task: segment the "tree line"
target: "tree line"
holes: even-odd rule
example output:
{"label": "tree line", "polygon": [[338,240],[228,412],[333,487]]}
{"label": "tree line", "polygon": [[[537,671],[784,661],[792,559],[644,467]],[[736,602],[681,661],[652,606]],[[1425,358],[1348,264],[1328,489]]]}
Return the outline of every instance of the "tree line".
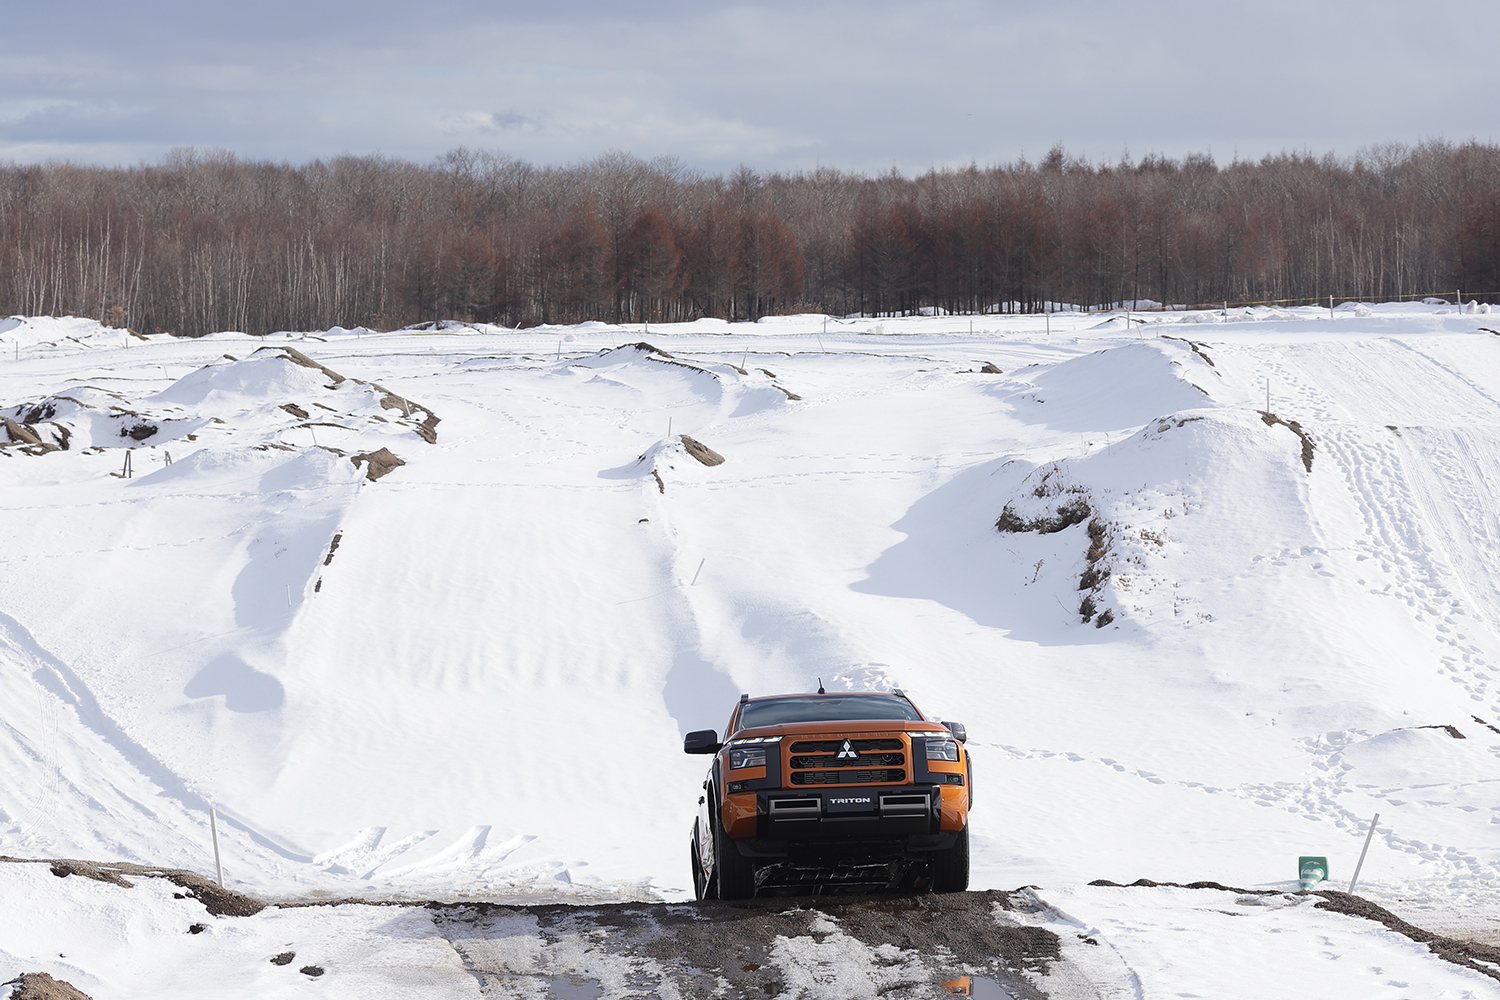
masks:
{"label": "tree line", "polygon": [[182,150],[140,167],[0,164],[0,314],[88,316],[145,333],[270,332],[360,325],[381,330],[438,318],[519,326],[584,321],[745,320],[778,313],[1032,312],[1063,303],[1094,305],[1143,300],[1184,304],[1341,298],[1388,299],[1451,290],[1484,298],[1500,290],[1500,146],[1432,141],[1415,146],[1388,144],[1345,157],[1288,153],[1221,166],[1205,155],[1092,164],[1055,147],[1041,161],[874,176],[831,169],[765,174],[743,167],[722,176],[698,172],[671,158],[644,160],[618,152],[570,166],[537,166],[505,155],[457,149],[425,165],[381,156],[347,156],[299,165],[244,160],[224,151]]}

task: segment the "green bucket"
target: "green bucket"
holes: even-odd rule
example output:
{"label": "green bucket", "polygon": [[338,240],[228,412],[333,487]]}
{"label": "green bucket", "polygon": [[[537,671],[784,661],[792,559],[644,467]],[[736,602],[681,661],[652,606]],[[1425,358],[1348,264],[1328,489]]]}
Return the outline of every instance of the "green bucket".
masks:
{"label": "green bucket", "polygon": [[1310,856],[1300,856],[1298,864],[1298,874],[1301,891],[1307,891],[1316,887],[1317,883],[1328,880],[1328,863],[1326,857]]}

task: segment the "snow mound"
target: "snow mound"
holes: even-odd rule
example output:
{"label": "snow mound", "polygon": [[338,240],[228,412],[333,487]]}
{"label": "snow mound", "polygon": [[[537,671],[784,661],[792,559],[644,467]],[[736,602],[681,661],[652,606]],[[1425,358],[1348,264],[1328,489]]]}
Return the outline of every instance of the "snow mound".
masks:
{"label": "snow mound", "polygon": [[[175,407],[153,407],[133,401],[122,394],[92,386],[83,386],[0,410],[0,415],[10,419],[39,440],[44,449],[133,448],[145,443],[157,445],[178,439],[201,428],[208,420]],[[6,427],[13,441],[17,436],[14,429]]]}
{"label": "snow mound", "polygon": [[[1481,727],[1472,727],[1463,739],[1455,738],[1450,732],[1461,732],[1460,728],[1434,724],[1427,727],[1397,730],[1352,743],[1342,750],[1341,761],[1356,768],[1360,780],[1384,787],[1419,787],[1423,785],[1493,783],[1495,779],[1495,756],[1482,738],[1468,738],[1486,735]],[[1459,720],[1468,725],[1470,720]],[[1441,782],[1433,781],[1440,775]]]}
{"label": "snow mound", "polygon": [[1017,416],[1060,430],[1096,430],[1101,432],[1140,425],[1161,414],[1205,405],[1209,402],[1206,390],[1185,379],[1182,366],[1155,343],[1141,343],[1109,348],[1063,362],[1031,377],[1035,392],[1023,393],[1017,400]]}
{"label": "snow mound", "polygon": [[322,370],[299,364],[272,348],[259,350],[244,360],[225,358],[224,362],[205,366],[185,376],[155,396],[157,400],[185,405],[203,404],[217,408],[246,407],[270,401],[306,400],[326,395],[326,390],[336,389],[342,379],[332,380]]}
{"label": "snow mound", "polygon": [[[1208,620],[1181,583],[1210,570],[1209,562],[1250,563],[1264,548],[1271,524],[1288,535],[1287,544],[1303,544],[1312,533],[1300,440],[1282,426],[1270,426],[1254,412],[1212,408],[1183,411],[1154,419],[1123,441],[1106,445],[1079,459],[1062,459],[1031,467],[1016,465],[1019,478],[997,511],[996,527],[1022,556],[1022,566],[1042,563],[1035,575],[1062,606],[1079,608],[1077,622],[1099,628],[1123,620],[1193,624]],[[1202,560],[1203,545],[1213,554]]]}
{"label": "snow mound", "polygon": [[84,317],[29,317],[13,316],[0,319],[0,347],[6,355],[23,359],[35,357],[51,357],[126,347],[133,341],[138,345],[145,340],[125,329],[109,327],[98,321]]}

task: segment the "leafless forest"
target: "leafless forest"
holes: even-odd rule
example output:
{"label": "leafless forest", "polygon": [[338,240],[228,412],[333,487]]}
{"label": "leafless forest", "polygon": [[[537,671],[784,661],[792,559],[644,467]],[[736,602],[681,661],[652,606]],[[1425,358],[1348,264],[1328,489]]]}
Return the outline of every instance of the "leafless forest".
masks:
{"label": "leafless forest", "polygon": [[75,314],[146,332],[311,330],[338,325],[390,328],[424,320],[453,319],[518,326],[587,320],[666,321],[708,316],[742,320],[784,312],[901,313],[936,307],[955,312],[1035,311],[1052,302],[1097,304],[1144,299],[1184,304],[1453,294],[1493,300],[1500,287],[1500,146],[1433,141],[1414,147],[1390,145],[1345,158],[1287,154],[1220,167],[1206,156],[1093,165],[1054,148],[1040,163],[870,176],[825,168],[803,173],[704,175],[675,162],[612,154],[567,167],[541,167],[490,153],[456,150],[425,166],[383,157],[344,157],[297,166],[243,160],[219,151],[179,150],[157,164],[130,168],[0,165],[0,314]]}

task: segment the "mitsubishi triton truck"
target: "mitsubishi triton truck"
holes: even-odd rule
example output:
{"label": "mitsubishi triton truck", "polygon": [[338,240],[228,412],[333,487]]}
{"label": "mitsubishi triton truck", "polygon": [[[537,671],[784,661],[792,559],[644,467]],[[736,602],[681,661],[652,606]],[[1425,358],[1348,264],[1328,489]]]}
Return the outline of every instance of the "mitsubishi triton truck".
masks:
{"label": "mitsubishi triton truck", "polygon": [[710,729],[688,733],[684,741],[685,753],[713,755],[692,833],[690,855],[697,898],[744,899],[762,892],[906,890],[964,891],[969,879],[968,813],[972,803],[972,773],[963,725],[928,720],[901,691],[825,693],[740,698],[722,735]]}

